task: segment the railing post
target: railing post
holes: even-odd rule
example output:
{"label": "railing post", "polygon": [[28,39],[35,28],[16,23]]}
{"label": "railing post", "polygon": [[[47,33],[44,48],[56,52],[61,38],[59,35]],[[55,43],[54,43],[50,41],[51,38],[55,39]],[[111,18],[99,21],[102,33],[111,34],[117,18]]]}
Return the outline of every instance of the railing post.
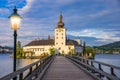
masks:
{"label": "railing post", "polygon": [[99,70],[102,70],[101,65],[99,62],[98,66],[99,64]]}
{"label": "railing post", "polygon": [[40,66],[41,66],[39,71],[41,74],[42,68],[42,61],[40,61]]}
{"label": "railing post", "polygon": [[23,80],[23,73],[21,73],[19,77],[19,80]]}
{"label": "railing post", "polygon": [[110,70],[111,68],[111,75],[112,75],[116,76],[114,72],[114,70],[111,66]]}
{"label": "railing post", "polygon": [[13,79],[13,80],[17,80],[17,79],[16,75]]}
{"label": "railing post", "polygon": [[86,60],[88,65],[89,65],[89,60]]}
{"label": "railing post", "polygon": [[36,65],[36,68],[38,68],[38,62]]}
{"label": "railing post", "polygon": [[85,63],[85,60],[83,58],[82,62]]}
{"label": "railing post", "polygon": [[81,62],[81,57],[79,59]]}
{"label": "railing post", "polygon": [[[98,66],[99,64],[99,70],[102,70],[101,65],[99,62]],[[101,73],[99,73],[100,79],[102,77]]]}
{"label": "railing post", "polygon": [[32,72],[32,67],[30,67],[30,71],[29,74],[33,73]]}
{"label": "railing post", "polygon": [[91,62],[91,66],[94,67],[93,62],[92,60]]}
{"label": "railing post", "polygon": [[107,78],[108,80],[112,80],[108,77]]}

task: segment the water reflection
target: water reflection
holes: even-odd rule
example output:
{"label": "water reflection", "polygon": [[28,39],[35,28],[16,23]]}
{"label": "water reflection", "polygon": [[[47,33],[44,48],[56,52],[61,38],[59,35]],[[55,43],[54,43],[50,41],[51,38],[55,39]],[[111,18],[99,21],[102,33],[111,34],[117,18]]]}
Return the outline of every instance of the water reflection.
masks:
{"label": "water reflection", "polygon": [[[16,69],[19,70],[19,69],[31,64],[32,63],[33,63],[39,60],[40,59],[17,59],[16,61],[17,65],[16,63]],[[26,70],[25,72],[24,70],[23,77],[27,75],[28,72],[29,74],[29,70]]]}
{"label": "water reflection", "polygon": [[17,70],[30,64],[39,60],[40,59],[17,59],[16,62],[17,63],[16,66]]}

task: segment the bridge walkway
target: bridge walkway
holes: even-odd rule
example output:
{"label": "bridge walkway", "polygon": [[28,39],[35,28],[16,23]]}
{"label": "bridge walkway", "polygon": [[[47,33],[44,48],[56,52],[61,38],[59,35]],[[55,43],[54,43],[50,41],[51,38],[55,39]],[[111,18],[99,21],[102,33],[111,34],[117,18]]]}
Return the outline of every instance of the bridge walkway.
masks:
{"label": "bridge walkway", "polygon": [[94,80],[91,76],[87,74],[79,68],[72,63],[66,58],[62,56],[56,56],[54,60],[49,68],[43,77],[43,79],[41,80]]}

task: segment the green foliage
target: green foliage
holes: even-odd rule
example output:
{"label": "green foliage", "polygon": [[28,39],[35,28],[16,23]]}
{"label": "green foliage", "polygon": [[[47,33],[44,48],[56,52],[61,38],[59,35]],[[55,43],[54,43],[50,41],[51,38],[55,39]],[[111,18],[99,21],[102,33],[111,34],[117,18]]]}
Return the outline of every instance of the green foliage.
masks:
{"label": "green foliage", "polygon": [[112,43],[100,46],[94,46],[95,52],[98,53],[112,53],[116,52],[120,53],[120,41],[119,41]]}
{"label": "green foliage", "polygon": [[70,55],[74,54],[75,52],[75,50],[74,49],[70,49],[68,53]]}
{"label": "green foliage", "polygon": [[34,57],[35,53],[36,52],[30,51],[26,51],[24,52],[22,57],[25,58],[34,58],[35,56]]}
{"label": "green foliage", "polygon": [[51,55],[54,55],[55,53],[55,49],[53,48],[49,48],[49,51]]}
{"label": "green foliage", "polygon": [[81,56],[83,56],[87,58],[93,58],[95,54],[94,51],[94,49],[93,48],[89,46],[85,46],[84,49],[85,47],[84,52]]}
{"label": "green foliage", "polygon": [[92,47],[86,46],[85,49],[85,53],[94,53],[94,49]]}
{"label": "green foliage", "polygon": [[25,54],[22,47],[21,46],[21,42],[19,40],[17,44],[17,48],[16,57],[19,58],[25,58]]}
{"label": "green foliage", "polygon": [[49,55],[49,54],[44,52],[44,54],[43,52],[40,56],[36,56],[35,58],[40,59],[45,57]]}

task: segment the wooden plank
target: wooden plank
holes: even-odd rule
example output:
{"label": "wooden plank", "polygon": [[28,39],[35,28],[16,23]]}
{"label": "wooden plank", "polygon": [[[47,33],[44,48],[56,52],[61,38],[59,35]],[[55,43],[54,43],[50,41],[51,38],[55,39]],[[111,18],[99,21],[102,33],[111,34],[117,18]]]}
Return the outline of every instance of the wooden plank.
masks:
{"label": "wooden plank", "polygon": [[53,62],[54,58],[54,56],[45,67],[35,80],[41,80],[45,74],[52,62]]}
{"label": "wooden plank", "polygon": [[94,80],[92,77],[88,75],[83,71],[77,67],[65,58],[66,57],[60,56],[56,56],[56,57],[48,70],[44,76],[42,80],[89,80],[87,79],[92,80]]}

